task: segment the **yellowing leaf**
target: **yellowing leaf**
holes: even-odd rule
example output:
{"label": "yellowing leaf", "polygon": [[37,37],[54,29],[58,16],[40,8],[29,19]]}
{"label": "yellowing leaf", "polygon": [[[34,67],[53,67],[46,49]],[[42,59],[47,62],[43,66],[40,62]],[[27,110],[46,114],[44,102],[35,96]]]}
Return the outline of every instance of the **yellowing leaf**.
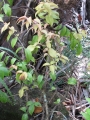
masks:
{"label": "yellowing leaf", "polygon": [[20,74],[24,72],[22,70],[18,70],[16,73],[16,74]]}
{"label": "yellowing leaf", "polygon": [[12,26],[13,27],[9,27],[9,35],[11,35],[16,31],[14,27]]}
{"label": "yellowing leaf", "polygon": [[31,26],[32,21],[32,18],[31,17],[27,18],[27,21],[25,22],[26,26],[27,30],[30,24]]}
{"label": "yellowing leaf", "polygon": [[32,20],[32,18],[30,17],[28,18],[27,19],[28,22],[31,26]]}
{"label": "yellowing leaf", "polygon": [[66,57],[67,56],[62,55],[61,54],[60,59],[64,64],[68,61],[70,60]]}
{"label": "yellowing leaf", "polygon": [[3,22],[3,18],[1,16],[0,18],[0,22]]}
{"label": "yellowing leaf", "polygon": [[51,64],[49,63],[44,63],[43,66],[49,66]]}
{"label": "yellowing leaf", "polygon": [[34,8],[37,10],[40,10],[42,8],[43,4],[43,2],[40,2],[38,6]]}
{"label": "yellowing leaf", "polygon": [[20,80],[22,81],[27,79],[27,72],[23,72],[19,77]]}
{"label": "yellowing leaf", "polygon": [[57,53],[54,49],[50,48],[49,48],[48,52],[51,57],[56,58],[57,57]]}
{"label": "yellowing leaf", "polygon": [[27,48],[32,52],[35,48],[37,46],[33,45],[29,45]]}
{"label": "yellowing leaf", "polygon": [[19,91],[19,96],[20,98],[23,97],[24,93],[24,90],[28,90],[28,88],[29,87],[26,86],[22,87]]}
{"label": "yellowing leaf", "polygon": [[53,9],[58,8],[58,5],[54,4],[56,3],[50,2],[50,6],[52,10]]}
{"label": "yellowing leaf", "polygon": [[50,65],[49,67],[50,71],[54,74],[56,69],[56,66],[54,65]]}
{"label": "yellowing leaf", "polygon": [[51,48],[51,45],[50,41],[46,41],[46,44],[47,48]]}
{"label": "yellowing leaf", "polygon": [[28,31],[29,25],[30,25],[28,21],[25,22],[25,24]]}
{"label": "yellowing leaf", "polygon": [[11,65],[10,68],[17,70],[17,66],[15,65]]}
{"label": "yellowing leaf", "polygon": [[1,30],[1,33],[8,29],[10,24],[10,22],[8,23],[4,23],[4,25]]}

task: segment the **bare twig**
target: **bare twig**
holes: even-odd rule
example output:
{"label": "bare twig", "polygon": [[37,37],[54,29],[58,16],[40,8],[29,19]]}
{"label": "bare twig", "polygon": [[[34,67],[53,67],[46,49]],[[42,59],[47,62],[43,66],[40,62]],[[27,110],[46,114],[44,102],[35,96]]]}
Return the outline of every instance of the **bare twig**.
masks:
{"label": "bare twig", "polygon": [[48,108],[48,104],[45,92],[43,90],[43,95],[44,101],[46,112],[46,119],[44,120],[49,120],[49,115]]}

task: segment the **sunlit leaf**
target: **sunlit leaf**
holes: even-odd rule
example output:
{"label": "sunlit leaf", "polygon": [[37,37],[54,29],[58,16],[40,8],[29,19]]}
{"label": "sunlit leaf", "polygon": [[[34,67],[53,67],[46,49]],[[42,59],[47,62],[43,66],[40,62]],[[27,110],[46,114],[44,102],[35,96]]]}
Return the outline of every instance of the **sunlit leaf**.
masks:
{"label": "sunlit leaf", "polygon": [[4,13],[8,16],[11,16],[11,12],[12,12],[10,7],[9,4],[5,4],[3,5],[3,9]]}
{"label": "sunlit leaf", "polygon": [[14,47],[15,46],[18,39],[18,37],[14,37],[11,41],[11,46]]}
{"label": "sunlit leaf", "polygon": [[77,84],[77,80],[76,79],[72,77],[73,78],[69,78],[68,80],[68,84],[72,85],[76,85]]}

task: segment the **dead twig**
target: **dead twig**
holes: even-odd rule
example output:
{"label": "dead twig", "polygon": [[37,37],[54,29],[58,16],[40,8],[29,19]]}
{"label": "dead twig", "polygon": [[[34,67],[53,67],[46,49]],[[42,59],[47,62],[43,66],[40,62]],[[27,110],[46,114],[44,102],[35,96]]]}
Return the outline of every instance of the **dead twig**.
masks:
{"label": "dead twig", "polygon": [[49,113],[48,108],[48,104],[45,92],[43,90],[43,95],[45,107],[46,113],[46,119],[44,120],[49,120]]}

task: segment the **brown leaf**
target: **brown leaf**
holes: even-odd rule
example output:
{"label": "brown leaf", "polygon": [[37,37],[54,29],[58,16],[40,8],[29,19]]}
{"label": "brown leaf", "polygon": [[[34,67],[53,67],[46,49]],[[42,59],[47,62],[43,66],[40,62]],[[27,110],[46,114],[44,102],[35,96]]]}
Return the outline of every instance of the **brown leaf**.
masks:
{"label": "brown leaf", "polygon": [[41,107],[35,107],[34,113],[39,113],[43,111],[43,108]]}
{"label": "brown leaf", "polygon": [[24,20],[27,20],[27,17],[25,16],[20,17],[17,21],[17,24]]}
{"label": "brown leaf", "polygon": [[19,77],[20,80],[23,81],[21,80],[26,80],[27,78],[27,73],[25,72],[23,72]]}

